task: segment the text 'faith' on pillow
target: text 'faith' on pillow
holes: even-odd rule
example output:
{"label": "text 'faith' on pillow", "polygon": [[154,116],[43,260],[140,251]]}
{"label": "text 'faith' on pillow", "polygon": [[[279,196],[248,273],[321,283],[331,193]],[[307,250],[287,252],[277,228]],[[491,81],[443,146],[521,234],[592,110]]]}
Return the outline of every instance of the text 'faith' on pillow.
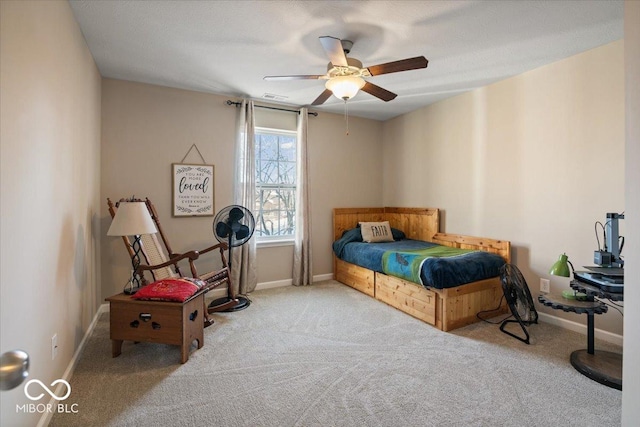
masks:
{"label": "text 'faith' on pillow", "polygon": [[388,221],[382,222],[361,222],[360,225],[362,236],[364,242],[372,243],[377,242],[390,242],[394,241],[390,225]]}

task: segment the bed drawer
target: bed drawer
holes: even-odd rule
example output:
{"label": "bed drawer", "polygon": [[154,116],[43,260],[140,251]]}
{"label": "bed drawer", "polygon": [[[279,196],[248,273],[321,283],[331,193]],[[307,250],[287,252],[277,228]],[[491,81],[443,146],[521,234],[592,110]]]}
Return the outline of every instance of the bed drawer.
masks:
{"label": "bed drawer", "polygon": [[398,278],[380,273],[376,273],[375,282],[375,298],[385,303],[432,325],[436,325],[436,311],[438,295],[434,292],[430,291],[418,284],[408,282]]}
{"label": "bed drawer", "polygon": [[374,296],[374,287],[375,273],[372,271],[338,259],[336,262],[336,269],[335,278],[336,280],[372,297]]}

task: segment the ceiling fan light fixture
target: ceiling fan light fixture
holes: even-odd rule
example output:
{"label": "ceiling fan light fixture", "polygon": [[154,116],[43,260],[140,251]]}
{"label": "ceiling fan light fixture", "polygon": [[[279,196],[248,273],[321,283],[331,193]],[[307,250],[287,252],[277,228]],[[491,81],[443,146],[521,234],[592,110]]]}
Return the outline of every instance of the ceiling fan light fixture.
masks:
{"label": "ceiling fan light fixture", "polygon": [[333,93],[339,99],[346,101],[354,97],[358,92],[366,83],[362,77],[356,76],[337,76],[330,79],[326,82],[325,87]]}

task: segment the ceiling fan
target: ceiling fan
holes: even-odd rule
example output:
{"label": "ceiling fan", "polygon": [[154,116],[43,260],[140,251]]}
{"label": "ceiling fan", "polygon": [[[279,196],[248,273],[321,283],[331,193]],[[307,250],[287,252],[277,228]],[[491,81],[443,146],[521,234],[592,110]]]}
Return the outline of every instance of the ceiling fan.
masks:
{"label": "ceiling fan", "polygon": [[330,60],[327,69],[327,73],[322,75],[299,75],[277,76],[266,76],[263,80],[276,81],[307,79],[327,80],[325,85],[326,89],[310,105],[322,105],[332,94],[345,101],[352,98],[361,90],[370,94],[386,102],[396,99],[396,94],[365,80],[365,78],[392,73],[423,68],[427,68],[428,60],[423,56],[405,59],[367,67],[363,67],[362,62],[355,58],[347,57],[353,45],[353,41],[343,40],[329,36],[318,37]]}

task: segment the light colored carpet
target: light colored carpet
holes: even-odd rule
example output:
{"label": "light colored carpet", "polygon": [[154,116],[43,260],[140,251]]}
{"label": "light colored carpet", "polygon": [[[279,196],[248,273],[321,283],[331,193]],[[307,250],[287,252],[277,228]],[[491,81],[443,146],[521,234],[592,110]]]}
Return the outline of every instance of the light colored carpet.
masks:
{"label": "light colored carpet", "polygon": [[[531,325],[532,345],[524,344],[500,332],[497,325],[478,323],[447,334],[339,283],[330,281],[303,288],[289,287],[254,292],[251,306],[242,312],[215,314],[216,324],[205,330],[205,347],[192,351],[189,361],[181,366],[178,346],[124,342],[122,355],[112,359],[107,314],[102,316],[83,353],[71,381],[72,391],[66,405],[77,403],[78,414],[57,414],[52,418],[51,426],[560,426],[613,426],[621,424],[621,392],[598,384],[575,371],[568,361],[571,351],[586,347],[586,337],[548,324]],[[597,348],[619,349],[598,341]]]}

